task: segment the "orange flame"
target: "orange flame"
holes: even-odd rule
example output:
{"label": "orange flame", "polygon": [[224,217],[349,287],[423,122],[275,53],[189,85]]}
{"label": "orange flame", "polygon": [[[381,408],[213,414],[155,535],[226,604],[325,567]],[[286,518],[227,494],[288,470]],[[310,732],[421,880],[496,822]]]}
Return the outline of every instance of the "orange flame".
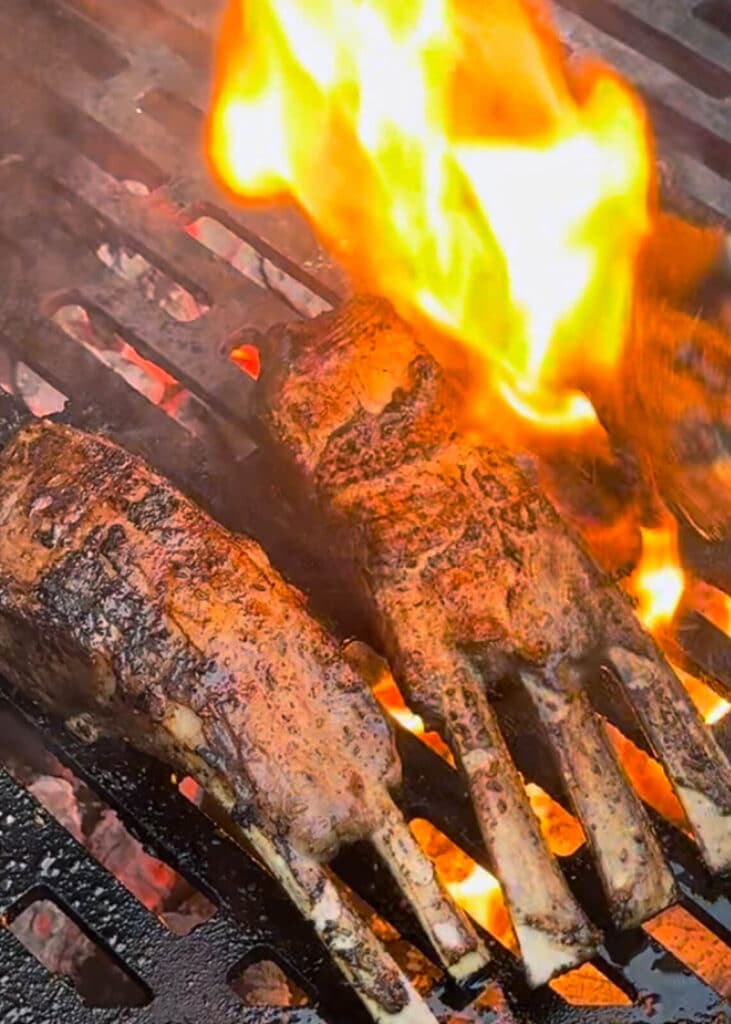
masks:
{"label": "orange flame", "polygon": [[449,763],[454,766],[454,758],[450,749],[438,733],[433,731],[426,731],[422,718],[411,710],[405,702],[402,695],[384,662],[380,669],[377,679],[373,682],[371,687],[373,694],[387,713],[404,728],[418,736],[421,740]]}
{"label": "orange flame", "polygon": [[[731,637],[731,597],[700,580],[692,580],[691,606],[703,615],[719,629]],[[713,725],[725,717],[731,710],[731,702],[721,697],[709,686],[700,680],[676,668],[679,675],[700,713],[708,724]]]}
{"label": "orange flame", "polygon": [[679,677],[697,709],[707,724],[712,725],[724,718],[731,708],[731,704],[719,695],[707,684],[675,665],[674,670]]}
{"label": "orange flame", "polygon": [[629,582],[629,588],[638,601],[637,614],[641,621],[651,632],[655,632],[672,621],[685,590],[685,575],[681,567],[677,543],[677,524],[669,518],[667,524],[655,529],[642,528],[642,557]]}
{"label": "orange flame", "polygon": [[521,415],[553,428],[596,422],[591,403],[577,389],[612,369],[621,351],[631,300],[634,263],[646,229],[650,162],[643,110],[626,85],[603,68],[570,72],[538,0],[310,0],[231,0],[220,38],[217,82],[208,127],[208,151],[215,174],[237,195],[252,199],[291,195],[360,283],[391,300],[402,315],[461,342],[482,357],[485,373]]}
{"label": "orange flame", "polygon": [[[686,590],[686,576],[681,566],[677,540],[677,523],[669,516],[665,524],[655,529],[642,529],[642,557],[629,582],[628,588],[638,601],[636,612],[643,624],[652,632],[661,635],[664,628],[670,625]],[[705,683],[676,665],[672,666],[706,723],[715,724],[731,710],[731,705],[717,694]],[[731,599],[696,581],[692,581],[692,602],[694,606],[705,605],[703,609],[719,627],[731,636]],[[649,772],[643,768],[638,774],[646,780]],[[664,782],[659,788],[669,790],[669,783]],[[625,751],[623,759],[627,768],[629,758]],[[653,786],[653,791],[658,791],[658,784]],[[639,779],[633,778],[637,786]]]}

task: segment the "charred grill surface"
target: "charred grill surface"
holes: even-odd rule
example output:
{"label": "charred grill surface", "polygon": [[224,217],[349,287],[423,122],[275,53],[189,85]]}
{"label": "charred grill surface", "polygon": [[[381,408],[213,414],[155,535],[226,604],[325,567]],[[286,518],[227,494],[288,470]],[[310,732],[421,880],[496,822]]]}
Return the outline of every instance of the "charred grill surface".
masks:
{"label": "charred grill surface", "polygon": [[405,978],[341,898],[322,865],[345,842],[369,837],[390,855],[390,864],[446,965],[460,977],[484,961],[473,932],[442,890],[387,793],[401,776],[392,736],[365,684],[342,658],[332,638],[307,614],[302,597],[282,580],[255,542],[228,533],[137,459],[111,443],[58,424],[39,422],[20,428],[0,454],[0,671],[53,712],[73,720],[77,729],[120,735],[198,778],[234,818],[243,834],[314,925],[376,1019],[433,1020]]}
{"label": "charred grill surface", "polygon": [[351,584],[361,590],[399,681],[417,710],[446,730],[466,774],[482,831],[507,897],[530,977],[535,981],[591,953],[592,934],[545,847],[485,695],[506,674],[520,674],[558,754],[576,810],[585,822],[616,919],[625,926],[645,919],[672,899],[672,884],[640,804],[629,791],[588,702],[586,680],[606,660],[613,664],[651,741],[673,781],[709,866],[722,871],[731,863],[731,767],[650,638],[641,630],[624,596],[603,576],[514,458],[497,447],[474,447],[457,434],[456,398],[435,362],[385,304],[360,300],[337,314],[273,332],[258,416],[275,456],[285,461],[351,553]]}

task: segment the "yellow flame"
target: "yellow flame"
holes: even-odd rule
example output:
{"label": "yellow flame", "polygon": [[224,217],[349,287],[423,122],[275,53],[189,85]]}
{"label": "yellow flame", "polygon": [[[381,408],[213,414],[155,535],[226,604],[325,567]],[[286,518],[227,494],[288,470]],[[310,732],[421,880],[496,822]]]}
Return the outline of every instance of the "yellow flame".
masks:
{"label": "yellow flame", "polygon": [[677,543],[677,528],[674,522],[669,520],[667,525],[654,529],[642,528],[642,554],[640,562],[628,585],[638,601],[637,614],[642,623],[652,632],[671,622],[682,598],[685,586],[685,575],[681,567]]}
{"label": "yellow flame", "polygon": [[[666,524],[656,529],[642,529],[642,557],[629,582],[629,588],[638,601],[637,616],[651,632],[660,632],[671,623],[685,592],[686,578],[681,566],[677,540],[677,524],[669,516]],[[716,694],[713,689],[701,680],[674,664],[673,669],[707,724],[716,724],[731,710],[731,704]],[[692,581],[690,595],[693,606],[701,605],[704,611],[718,627],[731,636],[731,598],[697,581]]]}
{"label": "yellow flame", "polygon": [[717,698],[716,703],[705,713],[705,722],[710,725],[716,724],[724,718],[731,710],[731,703],[721,698]]}
{"label": "yellow flame", "polygon": [[620,354],[630,308],[635,257],[646,228],[650,163],[643,110],[627,86],[605,69],[569,70],[537,0],[319,0],[231,0],[220,38],[217,82],[208,127],[208,150],[213,170],[231,191],[248,199],[291,195],[361,284],[390,299],[405,318],[428,323],[482,355],[485,372],[520,414],[551,427],[595,420],[592,406],[577,390],[612,369]]}
{"label": "yellow flame", "polygon": [[371,680],[371,690],[383,709],[396,721],[406,729],[416,735],[445,760],[454,766],[454,758],[450,749],[438,733],[426,730],[423,719],[408,707],[385,662],[379,665],[379,671],[377,677]]}
{"label": "yellow flame", "polygon": [[677,665],[673,665],[673,669],[680,679],[696,707],[706,723],[712,725],[721,720],[731,709],[731,704],[720,696],[709,686],[701,680],[687,672]]}
{"label": "yellow flame", "polygon": [[494,875],[479,865],[445,835],[428,821],[423,819],[413,819],[410,823],[411,830],[424,851],[433,862],[440,880],[455,900],[473,919],[513,952],[517,952],[517,941],[514,934],[500,885]]}

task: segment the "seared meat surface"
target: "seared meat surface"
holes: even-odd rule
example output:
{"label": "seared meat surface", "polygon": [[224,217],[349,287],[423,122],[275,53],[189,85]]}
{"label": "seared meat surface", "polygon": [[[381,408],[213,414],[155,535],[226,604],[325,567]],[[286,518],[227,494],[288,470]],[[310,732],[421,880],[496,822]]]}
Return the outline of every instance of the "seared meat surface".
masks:
{"label": "seared meat surface", "polygon": [[484,962],[479,944],[460,912],[449,901],[387,794],[401,776],[390,730],[362,679],[342,657],[333,639],[306,611],[303,598],[279,576],[255,541],[228,533],[143,463],[110,442],[58,425],[37,421],[16,431],[0,453],[0,672],[57,714],[123,737],[195,776],[217,797],[320,932],[376,1017],[407,1008],[420,1022],[433,1019],[373,937],[344,904],[319,862],[330,858],[343,842],[371,837],[386,857],[447,966],[460,975]]}
{"label": "seared meat surface", "polygon": [[650,638],[642,630],[623,594],[602,574],[513,455],[497,446],[473,445],[458,433],[458,399],[441,368],[385,304],[361,299],[339,313],[272,331],[264,344],[262,390],[257,416],[274,454],[287,461],[293,477],[326,519],[336,548],[349,550],[351,582],[363,595],[398,680],[416,711],[445,729],[466,774],[489,851],[511,907],[513,920],[533,981],[544,977],[558,964],[578,961],[592,946],[590,930],[544,846],[485,695],[501,676],[519,674],[552,740],[576,808],[584,822],[618,923],[632,926],[672,899],[673,886],[641,806],[627,787],[586,696],[585,682],[604,660],[613,664],[675,785],[709,864],[717,871],[731,865],[731,768]]}
{"label": "seared meat surface", "polygon": [[[254,541],[231,536],[120,448],[67,428],[39,423],[23,430],[0,456],[2,638],[0,660],[3,672],[12,678],[31,657],[26,676],[39,696],[64,715],[93,711],[96,722],[145,744],[157,744],[163,734],[177,753],[176,716],[197,733],[196,752],[206,771],[219,774],[233,785],[240,814],[255,816],[291,839],[296,848],[323,858],[332,855],[342,841],[365,837],[377,827],[379,793],[399,780],[399,767],[388,727],[363,685],[340,656],[334,643],[306,612],[301,598],[281,579]],[[19,644],[15,623],[24,624],[42,642]]]}

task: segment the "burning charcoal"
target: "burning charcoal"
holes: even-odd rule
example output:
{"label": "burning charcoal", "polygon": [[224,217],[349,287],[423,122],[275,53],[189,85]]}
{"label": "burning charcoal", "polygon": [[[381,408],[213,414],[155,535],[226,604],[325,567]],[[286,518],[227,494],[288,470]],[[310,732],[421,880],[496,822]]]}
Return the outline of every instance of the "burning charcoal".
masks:
{"label": "burning charcoal", "polygon": [[[0,541],[0,671],[52,712],[66,716],[87,713],[98,731],[120,735],[168,760],[178,772],[191,775],[230,813],[239,832],[309,919],[372,1014],[380,1021],[433,1022],[433,1017],[408,980],[359,917],[346,906],[324,864],[344,842],[370,838],[382,852],[448,970],[460,978],[484,965],[486,955],[466,918],[443,889],[388,793],[401,776],[392,735],[364,681],[343,659],[334,640],[306,613],[301,596],[285,583],[253,540],[232,536],[137,459],[108,441],[42,420],[19,428],[0,453],[0,504],[5,519]],[[108,857],[124,847],[111,819],[103,816],[96,841]]]}
{"label": "burning charcoal", "polygon": [[191,890],[173,870],[145,852],[142,846],[125,828],[114,811],[103,805],[89,788],[59,764],[59,775],[40,775],[27,785],[28,790],[53,817],[151,911],[159,915],[173,932],[184,935],[211,917],[215,908],[201,893]]}
{"label": "burning charcoal", "polygon": [[486,844],[507,899],[530,979],[536,983],[592,954],[594,936],[547,849],[485,694],[506,674],[519,673],[537,708],[593,850],[615,919],[622,926],[636,925],[673,899],[673,883],[642,806],[629,788],[588,699],[587,682],[603,660],[613,665],[673,783],[709,866],[719,872],[731,866],[731,767],[649,635],[644,632],[624,595],[601,573],[515,458],[500,446],[473,446],[459,435],[459,398],[445,374],[385,302],[362,300],[314,322],[282,326],[268,335],[256,416],[270,450],[292,482],[292,491],[308,493],[326,527],[330,546],[349,555],[352,586],[362,593],[399,685],[427,724],[443,728],[466,776]]}
{"label": "burning charcoal", "polygon": [[136,284],[144,296],[149,300],[155,302],[175,320],[186,323],[197,319],[209,310],[209,306],[196,300],[189,292],[151,264],[141,254],[133,252],[123,247],[103,243],[97,250],[97,257],[120,277],[125,280]]}
{"label": "burning charcoal", "polygon": [[327,302],[309,288],[282,270],[261,254],[249,243],[236,235],[221,223],[208,216],[202,216],[188,227],[188,233],[213,252],[225,260],[238,271],[261,287],[275,291],[303,316],[314,316],[332,307]]}
{"label": "burning charcoal", "polygon": [[83,842],[82,819],[76,794],[73,785],[69,780],[52,776],[39,776],[28,788],[31,793],[45,809],[49,811],[77,841]]}
{"label": "burning charcoal", "polygon": [[36,900],[8,926],[14,935],[51,973],[67,978],[72,982],[83,1002],[91,1007],[111,1007],[143,1005],[146,993],[107,953],[88,938],[74,921],[50,900]]}
{"label": "burning charcoal", "polygon": [[13,392],[21,396],[32,413],[37,416],[44,416],[59,412],[64,408],[66,400],[64,396],[30,368],[21,362],[16,365]]}
{"label": "burning charcoal", "polygon": [[232,982],[232,986],[246,1006],[269,1006],[288,1007],[303,1006],[307,1004],[307,998],[296,985],[290,981],[280,967],[272,961],[265,960],[249,965],[243,972],[241,977]]}
{"label": "burning charcoal", "polygon": [[128,833],[113,810],[106,808],[89,836],[86,844],[89,851],[152,911],[159,912],[177,881],[177,874],[161,862],[147,854],[136,839]]}
{"label": "burning charcoal", "polygon": [[11,923],[10,929],[19,940],[52,973],[72,978],[79,977],[84,963],[95,954],[96,948],[94,944],[62,910],[49,900],[36,900]]}

